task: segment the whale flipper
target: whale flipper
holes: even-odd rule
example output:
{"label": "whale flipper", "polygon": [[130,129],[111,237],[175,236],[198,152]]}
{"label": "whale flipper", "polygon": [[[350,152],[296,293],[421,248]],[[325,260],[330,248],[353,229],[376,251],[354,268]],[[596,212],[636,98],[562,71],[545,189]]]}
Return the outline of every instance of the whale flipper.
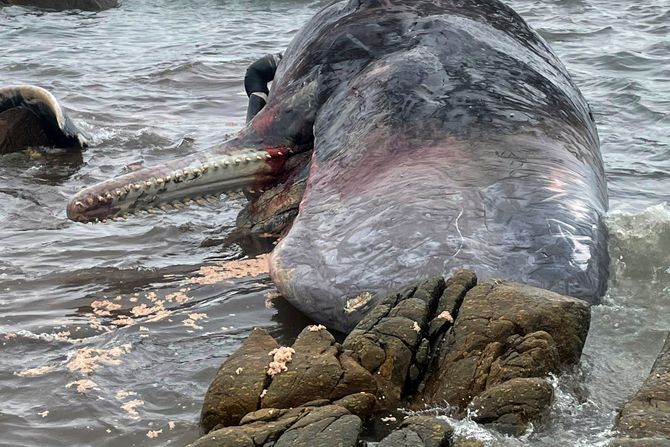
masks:
{"label": "whale flipper", "polygon": [[50,92],[40,87],[29,85],[17,85],[0,88],[0,154],[4,154],[19,151],[31,146],[38,146],[60,148],[73,151],[82,150],[87,146],[90,138],[85,132],[79,129]]}

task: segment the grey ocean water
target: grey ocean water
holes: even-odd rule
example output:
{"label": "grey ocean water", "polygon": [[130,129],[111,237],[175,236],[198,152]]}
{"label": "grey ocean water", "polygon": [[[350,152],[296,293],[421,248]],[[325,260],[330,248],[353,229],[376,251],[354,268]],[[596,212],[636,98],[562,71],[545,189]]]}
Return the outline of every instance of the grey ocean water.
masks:
{"label": "grey ocean water", "polygon": [[[198,436],[197,419],[204,392],[223,359],[234,350],[254,326],[264,326],[286,341],[305,323],[289,310],[265,307],[266,294],[274,289],[267,277],[235,279],[212,285],[193,283],[190,279],[203,264],[240,257],[235,248],[206,247],[203,241],[228,234],[243,200],[231,197],[216,206],[190,209],[182,213],[140,217],[127,222],[91,226],[71,223],[65,217],[66,198],[84,186],[123,172],[130,164],[149,164],[209,147],[243,126],[246,103],[242,83],[245,67],[259,56],[284,49],[295,32],[319,7],[319,3],[285,0],[183,0],[125,0],[121,8],[98,13],[45,13],[14,7],[0,9],[0,84],[31,83],[51,89],[92,136],[96,145],[81,157],[20,153],[0,158],[0,446],[123,446],[184,445]],[[505,438],[464,421],[456,429],[488,440],[491,446],[605,446],[616,409],[635,391],[647,373],[670,326],[670,3],[666,0],[648,0],[640,4],[621,0],[509,1],[510,5],[547,39],[569,69],[591,105],[598,124],[609,183],[612,274],[606,303],[593,308],[592,326],[580,368],[554,380],[558,391],[549,420],[521,439]],[[99,360],[94,371],[85,359]]]}

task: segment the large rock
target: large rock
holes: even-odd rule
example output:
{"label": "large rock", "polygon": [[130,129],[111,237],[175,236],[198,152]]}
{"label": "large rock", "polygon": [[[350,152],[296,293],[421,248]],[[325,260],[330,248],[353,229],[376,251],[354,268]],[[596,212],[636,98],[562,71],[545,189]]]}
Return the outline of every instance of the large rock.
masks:
{"label": "large rock", "polygon": [[[582,301],[520,284],[496,281],[479,285],[473,272],[459,271],[446,282],[441,278],[433,278],[382,297],[340,346],[323,326],[309,326],[302,331],[291,348],[281,347],[264,331],[255,330],[239,351],[226,360],[207,394],[202,415],[202,426],[207,431],[217,428],[199,441],[197,446],[324,445],[354,445],[362,422],[369,418],[374,408],[393,412],[399,407],[452,404],[464,414],[468,408],[476,421],[492,425],[507,433],[520,434],[529,423],[543,417],[552,401],[553,388],[544,380],[546,376],[578,361],[587,334],[590,317],[588,305]],[[451,445],[452,431],[444,422],[432,417],[407,418],[380,446],[428,446]]]}
{"label": "large rock", "polygon": [[670,446],[670,334],[669,334],[659,355],[653,366],[650,374],[634,397],[624,405],[617,418],[614,428],[623,435],[611,445],[615,446],[638,447],[652,446],[657,447]]}
{"label": "large rock", "polygon": [[235,425],[247,414],[258,409],[261,394],[266,386],[267,378],[266,373],[269,362],[268,352],[278,347],[277,342],[262,329],[254,329],[249,337],[245,340],[240,348],[227,359],[221,367],[206,393],[200,420],[203,429],[208,432],[217,426],[221,427]]}
{"label": "large rock", "polygon": [[352,414],[344,407],[337,405],[312,406],[308,405],[290,409],[263,409],[250,413],[241,420],[239,426],[227,427],[212,431],[188,447],[259,447],[263,446],[286,447],[328,447],[332,446],[347,447],[355,447],[358,443],[359,437],[362,427],[362,420],[357,416]]}
{"label": "large rock", "polygon": [[472,400],[468,407],[472,418],[475,422],[489,424],[505,434],[520,435],[528,423],[541,418],[547,411],[553,396],[553,388],[546,380],[538,378],[515,378],[488,388]]}
{"label": "large rock", "polygon": [[237,425],[244,416],[262,408],[289,409],[320,400],[328,403],[341,399],[341,405],[356,414],[370,413],[375,404],[376,383],[373,376],[336,343],[334,338],[324,327],[310,326],[302,331],[291,348],[283,348],[287,354],[285,362],[272,366],[273,359],[272,355],[279,347],[276,341],[262,329],[256,329],[237,351],[225,361],[207,392],[201,415],[201,425],[205,432],[218,428]]}
{"label": "large rock", "polygon": [[383,406],[393,407],[399,404],[410,386],[418,382],[427,366],[429,353],[428,324],[432,317],[445,288],[444,279],[437,277],[423,282],[399,292],[393,292],[380,299],[378,303],[360,322],[344,341],[343,347],[353,352],[353,357],[368,371],[373,375],[377,386],[377,394]]}
{"label": "large rock", "polygon": [[522,284],[500,281],[491,281],[472,288],[467,294],[461,306],[453,328],[443,339],[439,347],[439,356],[433,369],[440,373],[433,373],[429,376],[421,396],[421,403],[438,404],[445,401],[464,410],[474,397],[491,387],[517,377],[541,377],[578,362],[588,331],[590,320],[589,306],[584,301]]}
{"label": "large rock", "polygon": [[430,416],[414,416],[406,419],[402,422],[398,429],[387,436],[378,445],[378,447],[445,447],[450,446],[453,434],[453,429],[446,421]]}
{"label": "large rock", "polygon": [[291,408],[318,399],[324,399],[335,400],[355,393],[366,392],[374,394],[377,388],[371,374],[366,370],[335,342],[334,338],[327,330],[312,326],[302,331],[293,345],[294,352],[291,362],[286,364],[287,370],[276,375],[272,378],[265,395],[261,401],[261,407]]}

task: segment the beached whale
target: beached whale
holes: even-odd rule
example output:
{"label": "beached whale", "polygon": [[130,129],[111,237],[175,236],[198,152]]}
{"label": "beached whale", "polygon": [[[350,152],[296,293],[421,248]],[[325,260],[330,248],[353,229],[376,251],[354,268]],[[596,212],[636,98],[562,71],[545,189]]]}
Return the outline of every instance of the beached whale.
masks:
{"label": "beached whale", "polygon": [[542,38],[510,8],[497,0],[464,1],[460,0],[345,0],[329,3],[298,32],[278,64],[266,106],[235,137],[207,151],[112,179],[80,191],[66,207],[69,218],[83,223],[104,220],[149,209],[165,210],[235,189],[254,189],[249,216],[271,209],[271,214],[288,213],[299,199],[299,212],[271,255],[271,277],[286,299],[315,320],[337,330],[349,330],[373,305],[377,294],[423,277],[447,274],[462,266],[476,271],[480,277],[511,279],[595,302],[604,293],[608,275],[608,258],[603,218],[607,208],[607,193],[598,137],[589,107],[567,71]]}

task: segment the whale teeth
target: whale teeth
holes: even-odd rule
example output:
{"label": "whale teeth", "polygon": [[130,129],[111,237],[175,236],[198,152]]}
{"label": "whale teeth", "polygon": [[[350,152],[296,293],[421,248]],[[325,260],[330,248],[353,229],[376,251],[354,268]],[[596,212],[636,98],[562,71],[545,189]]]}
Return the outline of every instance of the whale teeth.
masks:
{"label": "whale teeth", "polygon": [[138,191],[142,189],[142,185],[139,183],[135,183],[137,184],[133,184],[132,187],[134,189],[137,191]]}
{"label": "whale teeth", "polygon": [[85,208],[85,205],[80,201],[76,201],[75,204],[76,207],[81,209]]}
{"label": "whale teeth", "polygon": [[113,198],[112,194],[108,192],[105,194],[105,198],[108,200],[112,200]]}
{"label": "whale teeth", "polygon": [[199,199],[195,199],[195,202],[200,205],[203,206],[207,205],[208,203],[203,199],[205,198],[197,198]]}
{"label": "whale teeth", "polygon": [[268,153],[266,153],[265,156],[265,158],[269,160],[270,159],[272,159],[272,156]]}
{"label": "whale teeth", "polygon": [[210,196],[206,196],[205,199],[206,200],[211,204],[215,204],[218,203],[219,200],[218,197],[211,195]]}
{"label": "whale teeth", "polygon": [[91,206],[94,204],[94,199],[90,196],[85,199],[85,200],[88,205]]}
{"label": "whale teeth", "polygon": [[279,151],[276,153],[280,156],[283,156],[283,153],[280,151]]}
{"label": "whale teeth", "polygon": [[212,165],[213,169],[215,169],[215,170],[219,168],[219,163],[217,162],[213,162]]}
{"label": "whale teeth", "polygon": [[222,164],[223,164],[224,167],[228,167],[230,164],[230,162],[226,160],[224,160]]}
{"label": "whale teeth", "polygon": [[184,204],[188,206],[192,205],[194,202],[193,200],[189,199],[185,200],[184,199]]}

